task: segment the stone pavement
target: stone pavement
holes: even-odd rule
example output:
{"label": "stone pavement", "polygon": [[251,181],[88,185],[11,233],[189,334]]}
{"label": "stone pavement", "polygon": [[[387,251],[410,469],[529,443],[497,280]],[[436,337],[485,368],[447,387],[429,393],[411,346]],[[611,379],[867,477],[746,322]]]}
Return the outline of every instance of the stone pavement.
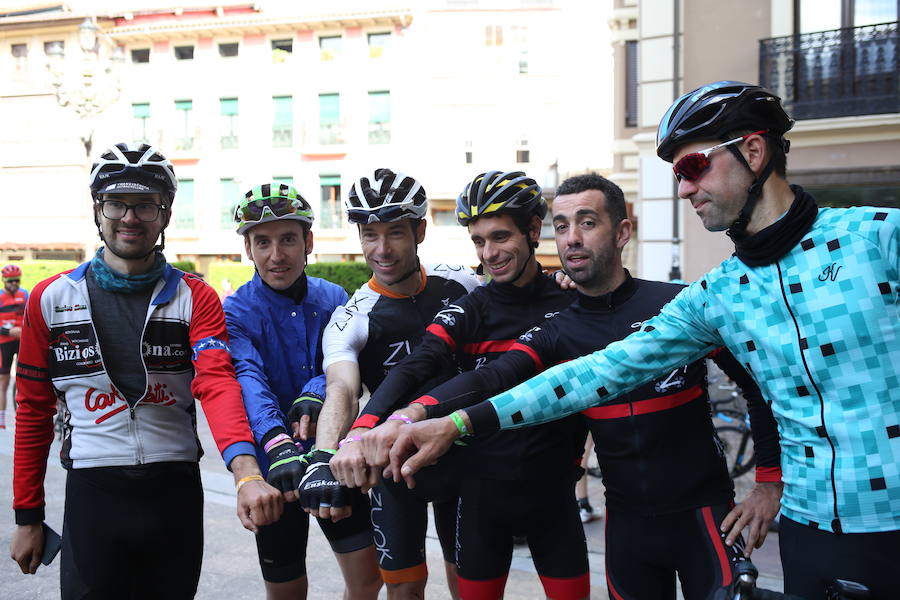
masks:
{"label": "stone pavement", "polygon": [[[205,495],[205,548],[203,568],[197,598],[211,600],[265,598],[252,535],[241,527],[234,513],[233,479],[225,469],[212,441],[205,423],[201,417],[199,427],[206,454],[201,463]],[[0,561],[0,598],[7,600],[40,600],[58,598],[58,559],[48,567],[41,566],[35,576],[23,576],[14,562],[6,558],[14,525],[11,490],[13,430],[0,430],[0,488],[0,549],[4,558]],[[342,579],[327,542],[318,527],[312,525],[310,531],[307,565],[310,579],[309,600],[330,600],[342,598]],[[513,599],[540,599],[544,597],[526,547],[516,547],[505,597]],[[51,450],[46,480],[48,524],[57,531],[61,530],[65,473],[58,461],[59,448],[56,442]],[[607,599],[604,570],[603,520],[586,524],[592,585],[591,600]],[[763,549],[754,553],[754,562],[767,577],[760,579],[763,586],[781,591],[781,572],[776,535],[772,533]],[[449,599],[445,585],[441,551],[434,532],[430,528],[427,543],[428,564],[431,575],[426,592],[427,599]],[[590,497],[595,508],[603,506],[602,487],[598,479],[590,478]],[[11,409],[8,415],[10,423],[14,418]],[[116,507],[102,507],[114,511]]]}

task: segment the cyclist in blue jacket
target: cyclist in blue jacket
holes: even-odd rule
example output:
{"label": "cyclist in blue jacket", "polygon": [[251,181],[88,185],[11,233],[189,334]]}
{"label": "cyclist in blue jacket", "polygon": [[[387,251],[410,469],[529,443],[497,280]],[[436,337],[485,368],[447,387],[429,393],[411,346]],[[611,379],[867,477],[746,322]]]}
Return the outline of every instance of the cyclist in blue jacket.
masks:
{"label": "cyclist in blue jacket", "polygon": [[[307,464],[302,453],[311,445],[316,421],[325,396],[325,377],[322,367],[322,333],[334,309],[347,302],[347,294],[340,286],[305,274],[306,259],[313,247],[313,209],[293,187],[276,182],[253,187],[242,199],[235,210],[237,233],[244,236],[246,253],[255,266],[254,278],[223,301],[233,358],[251,429],[258,446],[258,460],[268,482],[282,491],[286,502],[281,520],[260,529],[256,539],[261,568],[269,600],[306,598],[307,584],[305,561],[309,517],[297,504],[298,488]],[[319,519],[319,524],[331,544],[344,575],[349,599],[375,599],[382,584],[376,561],[366,498],[360,494],[354,498],[361,508],[352,517],[336,523]],[[300,442],[295,444],[290,423],[299,422],[298,435]]]}

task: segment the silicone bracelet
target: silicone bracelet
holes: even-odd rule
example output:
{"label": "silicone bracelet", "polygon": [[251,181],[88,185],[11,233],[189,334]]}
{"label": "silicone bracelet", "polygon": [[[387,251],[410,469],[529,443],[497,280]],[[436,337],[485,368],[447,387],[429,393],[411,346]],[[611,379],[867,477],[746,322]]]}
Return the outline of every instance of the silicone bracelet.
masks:
{"label": "silicone bracelet", "polygon": [[470,433],[463,419],[458,412],[454,412],[449,415],[451,419],[456,426],[461,436],[469,435]]}
{"label": "silicone bracelet", "polygon": [[257,474],[255,475],[250,475],[242,478],[237,482],[236,487],[236,493],[238,493],[243,485],[250,481],[265,481],[261,475]]}
{"label": "silicone bracelet", "polygon": [[264,445],[264,450],[267,454],[271,448],[276,445],[284,441],[289,441],[292,439],[284,433],[280,433],[270,440]]}
{"label": "silicone bracelet", "polygon": [[403,414],[392,414],[385,420],[390,421],[401,421],[408,425],[413,423],[412,419],[407,416]]}
{"label": "silicone bracelet", "polygon": [[342,448],[347,444],[361,440],[361,436],[356,435],[352,436],[349,436],[339,441],[338,448]]}

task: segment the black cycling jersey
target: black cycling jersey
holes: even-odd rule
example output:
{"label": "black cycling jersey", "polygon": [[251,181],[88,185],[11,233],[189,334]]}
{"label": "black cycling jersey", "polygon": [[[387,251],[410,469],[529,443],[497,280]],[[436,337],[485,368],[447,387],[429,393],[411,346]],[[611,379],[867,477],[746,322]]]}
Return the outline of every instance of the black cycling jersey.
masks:
{"label": "black cycling jersey", "polygon": [[[658,514],[729,502],[733,499],[733,490],[710,417],[703,359],[676,370],[613,401],[584,411],[592,432],[610,506],[640,514]],[[433,403],[426,407],[429,416],[440,416],[477,403],[524,380],[543,369],[602,348],[636,330],[681,290],[682,286],[628,277],[615,291],[597,298],[580,295],[575,303],[551,319],[523,334],[503,357],[479,370],[462,374],[436,388],[418,402]],[[742,388],[749,405],[758,466],[766,475],[757,479],[776,480],[780,479],[778,439],[774,420],[752,380],[723,349],[713,357]],[[475,427],[477,441],[483,428]]]}
{"label": "black cycling jersey", "polygon": [[355,292],[346,305],[335,309],[324,335],[324,367],[342,360],[358,361],[362,383],[372,392],[381,384],[388,372],[410,353],[419,343],[425,328],[439,311],[477,286],[477,281],[471,270],[464,266],[440,264],[422,267],[422,286],[411,296],[396,295],[383,287],[373,278]]}
{"label": "black cycling jersey", "polygon": [[[521,287],[493,282],[478,288],[438,313],[416,351],[394,368],[372,396],[356,425],[371,427],[408,402],[409,391],[421,388],[434,371],[446,372],[454,366],[464,371],[477,370],[506,353],[525,329],[556,314],[572,302],[575,293],[561,290],[552,277],[539,273],[531,283]],[[551,477],[571,477],[583,452],[586,431],[580,418],[574,416],[526,430],[500,432],[471,439],[466,447],[457,449],[456,460],[465,465],[466,476],[507,480],[544,479]],[[561,458],[573,469],[565,474],[560,469]]]}

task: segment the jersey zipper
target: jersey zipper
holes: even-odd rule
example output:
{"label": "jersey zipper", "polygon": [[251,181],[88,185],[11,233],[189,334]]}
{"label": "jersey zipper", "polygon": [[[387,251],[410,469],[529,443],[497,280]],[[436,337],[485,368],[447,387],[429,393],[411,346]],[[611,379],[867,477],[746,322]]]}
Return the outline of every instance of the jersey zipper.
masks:
{"label": "jersey zipper", "polygon": [[145,381],[144,394],[132,405],[130,405],[130,414],[131,420],[134,426],[134,437],[137,450],[137,458],[138,464],[144,464],[145,460],[145,456],[140,434],[138,422],[136,420],[136,409],[146,395],[147,386],[149,385],[149,375],[143,355],[143,343],[146,332],[147,325],[154,310],[152,299],[148,308],[148,312],[144,322],[139,340],[140,349],[139,349],[145,377]]}
{"label": "jersey zipper", "polygon": [[842,533],[842,529],[839,516],[835,474],[836,462],[836,449],[827,429],[825,421],[825,410],[824,399],[812,375],[803,350],[802,341],[803,337],[798,323],[789,303],[785,289],[783,275],[780,265],[777,261],[775,265],[778,272],[780,288],[784,302],[793,322],[797,336],[797,342],[802,362],[809,381],[815,391],[819,401],[821,418],[821,437],[827,440],[831,450],[831,463],[830,474],[833,496],[833,512],[834,518],[831,523],[833,531],[838,534]]}

